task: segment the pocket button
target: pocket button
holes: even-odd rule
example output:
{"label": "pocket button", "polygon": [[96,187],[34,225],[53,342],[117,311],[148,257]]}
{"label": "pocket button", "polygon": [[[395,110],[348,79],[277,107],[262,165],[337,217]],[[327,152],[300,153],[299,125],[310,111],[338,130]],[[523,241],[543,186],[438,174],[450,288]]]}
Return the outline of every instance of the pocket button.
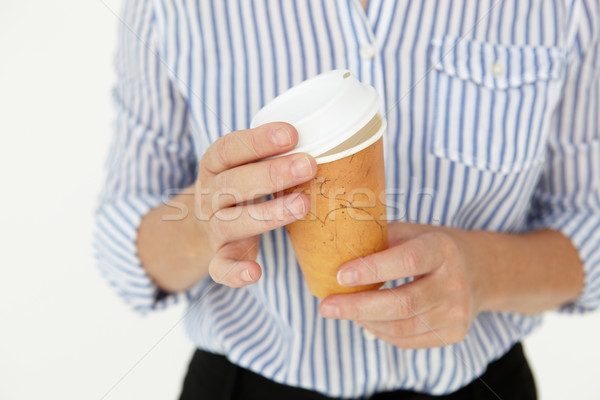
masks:
{"label": "pocket button", "polygon": [[496,76],[498,77],[503,75],[505,71],[504,67],[501,63],[497,62],[492,65],[492,73]]}

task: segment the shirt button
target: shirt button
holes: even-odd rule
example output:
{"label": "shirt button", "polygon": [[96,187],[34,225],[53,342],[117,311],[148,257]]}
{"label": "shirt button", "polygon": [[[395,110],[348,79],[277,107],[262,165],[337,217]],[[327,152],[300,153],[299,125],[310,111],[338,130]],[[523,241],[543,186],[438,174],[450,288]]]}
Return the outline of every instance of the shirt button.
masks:
{"label": "shirt button", "polygon": [[492,65],[492,71],[495,76],[500,76],[504,74],[504,67],[501,63],[497,62]]}
{"label": "shirt button", "polygon": [[376,339],[376,336],[370,331],[364,328],[363,327],[362,333],[364,338],[369,341],[372,341]]}
{"label": "shirt button", "polygon": [[377,49],[375,45],[370,43],[365,43],[367,44],[363,44],[360,48],[360,57],[365,60],[367,60],[371,59],[375,57],[377,53]]}

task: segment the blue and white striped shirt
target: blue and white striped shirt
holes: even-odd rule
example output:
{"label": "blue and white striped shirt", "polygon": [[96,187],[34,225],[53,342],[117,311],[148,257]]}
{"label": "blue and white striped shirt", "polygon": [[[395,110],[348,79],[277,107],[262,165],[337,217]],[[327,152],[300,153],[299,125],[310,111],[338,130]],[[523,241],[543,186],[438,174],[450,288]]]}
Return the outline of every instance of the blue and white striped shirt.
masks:
{"label": "blue and white striped shirt", "polygon": [[117,109],[116,132],[107,164],[108,172],[97,215],[96,250],[99,268],[116,290],[134,309],[146,313],[186,299],[190,302],[186,317],[188,334],[199,348],[226,355],[233,362],[278,382],[321,392],[330,396],[357,397],[400,388],[436,394],[449,393],[465,385],[541,322],[541,316],[483,312],[476,318],[465,341],[442,348],[404,351],[377,339],[368,339],[353,322],[322,319],[317,310],[318,300],[307,291],[284,228],[262,235],[258,260],[264,271],[259,283],[238,290],[215,284],[208,277],[189,292],[157,299],[157,288],[145,273],[136,254],[136,231],[142,215],[164,200],[164,195],[193,183],[198,159],[217,138],[231,131],[248,128],[253,115],[271,99],[301,81],[330,69],[348,69],[362,81],[374,86],[382,97],[389,127],[384,136],[387,187],[391,192],[390,219],[471,229],[518,232],[547,227],[559,230],[572,239],[585,266],[585,289],[578,300],[560,309],[568,312],[592,310],[600,305],[600,6],[598,0],[438,0],[404,1],[370,0],[366,13],[358,0],[138,0],[125,2],[117,59],[118,81],[114,94]]}

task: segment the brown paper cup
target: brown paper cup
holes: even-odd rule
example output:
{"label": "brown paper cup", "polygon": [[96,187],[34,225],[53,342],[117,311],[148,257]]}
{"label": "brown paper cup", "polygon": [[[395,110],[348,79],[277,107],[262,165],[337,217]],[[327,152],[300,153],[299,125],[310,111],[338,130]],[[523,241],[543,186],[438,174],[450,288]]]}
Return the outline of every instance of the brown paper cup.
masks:
{"label": "brown paper cup", "polygon": [[331,162],[319,164],[315,178],[311,181],[287,190],[283,193],[303,192],[310,198],[310,211],[304,218],[286,226],[290,238],[305,279],[312,294],[322,299],[332,294],[349,293],[379,288],[382,283],[353,287],[344,287],[338,284],[336,277],[339,267],[345,262],[387,249],[388,243],[385,198],[385,180],[383,150],[383,140],[380,138],[371,145],[356,153]]}
{"label": "brown paper cup", "polygon": [[384,162],[382,137],[386,127],[385,118],[379,114],[381,110],[381,99],[374,88],[361,82],[347,70],[331,70],[305,81],[281,94],[260,110],[252,119],[251,128],[271,122],[282,121],[293,125],[298,133],[298,143],[294,149],[279,156],[295,153],[306,153],[316,158],[317,166],[317,175],[312,181],[283,192],[287,194],[296,191],[303,192],[309,197],[311,210],[303,219],[286,226],[299,263],[311,292],[316,296],[322,298],[335,293],[348,293],[377,288],[382,284],[354,287],[343,287],[337,284],[336,277],[339,267],[346,262],[387,248],[387,228],[386,219]]}

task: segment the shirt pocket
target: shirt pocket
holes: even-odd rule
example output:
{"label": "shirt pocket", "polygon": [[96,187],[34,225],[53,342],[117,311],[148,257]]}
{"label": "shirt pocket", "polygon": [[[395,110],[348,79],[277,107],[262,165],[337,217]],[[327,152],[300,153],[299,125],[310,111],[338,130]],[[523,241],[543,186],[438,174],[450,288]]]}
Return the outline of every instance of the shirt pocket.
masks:
{"label": "shirt pocket", "polygon": [[543,151],[552,112],[560,98],[565,66],[565,56],[563,51],[557,47],[535,46],[506,46],[444,36],[432,39],[430,58],[432,68],[428,90],[430,113],[428,128],[430,136],[431,150],[436,156],[446,158],[479,169],[506,174],[532,167],[543,160]]}

